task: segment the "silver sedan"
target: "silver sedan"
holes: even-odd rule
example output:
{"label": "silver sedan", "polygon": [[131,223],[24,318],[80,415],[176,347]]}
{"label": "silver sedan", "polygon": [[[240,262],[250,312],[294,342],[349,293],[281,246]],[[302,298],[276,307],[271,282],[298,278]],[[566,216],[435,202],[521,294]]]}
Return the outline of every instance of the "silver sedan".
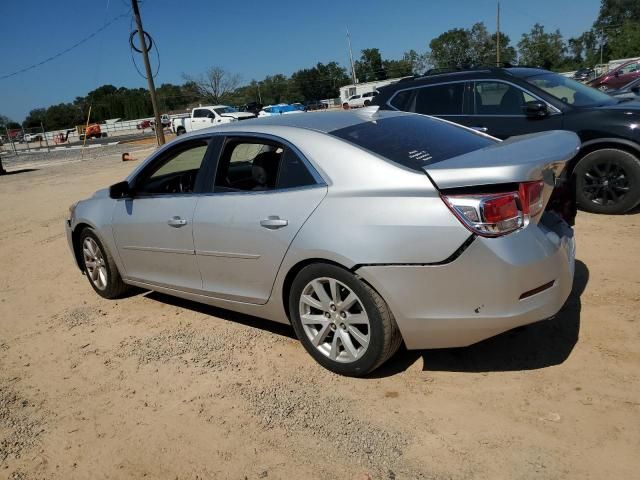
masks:
{"label": "silver sedan", "polygon": [[356,376],[367,374],[389,359],[403,342],[410,349],[466,346],[512,328],[552,317],[564,304],[572,287],[574,260],[573,219],[574,203],[563,183],[564,163],[576,154],[580,142],[574,133],[555,131],[501,141],[433,117],[397,112],[378,112],[375,106],[352,112],[328,112],[248,120],[183,136],[158,150],[123,181],[71,206],[66,225],[68,240],[76,263],[99,296],[116,298],[132,285],[292,325],[303,346],[318,363],[337,373]]}

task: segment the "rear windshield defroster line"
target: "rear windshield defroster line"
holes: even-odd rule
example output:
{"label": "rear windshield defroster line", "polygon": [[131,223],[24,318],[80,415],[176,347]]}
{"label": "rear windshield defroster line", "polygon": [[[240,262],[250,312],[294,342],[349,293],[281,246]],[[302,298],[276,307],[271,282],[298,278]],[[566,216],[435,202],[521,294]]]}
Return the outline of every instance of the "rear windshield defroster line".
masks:
{"label": "rear windshield defroster line", "polygon": [[417,115],[404,115],[396,117],[381,119],[376,119],[329,132],[332,135],[350,142],[403,166],[421,172],[422,167],[449,159],[494,144],[494,140],[433,118]]}

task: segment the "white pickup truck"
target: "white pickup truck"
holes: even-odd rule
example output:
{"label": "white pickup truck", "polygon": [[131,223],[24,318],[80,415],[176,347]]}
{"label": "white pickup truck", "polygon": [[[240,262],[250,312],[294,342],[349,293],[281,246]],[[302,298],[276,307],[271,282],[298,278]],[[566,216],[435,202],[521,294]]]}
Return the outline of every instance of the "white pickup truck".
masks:
{"label": "white pickup truck", "polygon": [[171,128],[176,135],[181,135],[185,133],[221,124],[234,122],[251,118],[255,118],[255,114],[248,112],[239,112],[233,107],[222,105],[206,106],[193,108],[189,117],[179,118],[173,118]]}

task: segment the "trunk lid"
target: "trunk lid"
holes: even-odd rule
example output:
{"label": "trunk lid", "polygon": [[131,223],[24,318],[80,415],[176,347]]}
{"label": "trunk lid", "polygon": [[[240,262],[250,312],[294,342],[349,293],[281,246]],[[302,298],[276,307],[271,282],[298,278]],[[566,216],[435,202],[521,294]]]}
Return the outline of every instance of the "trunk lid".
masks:
{"label": "trunk lid", "polygon": [[575,133],[566,131],[550,131],[548,132],[512,137],[505,141],[440,162],[424,166],[423,169],[438,189],[444,193],[461,192],[479,193],[500,190],[514,190],[520,183],[543,180],[544,184],[542,194],[545,210],[555,212],[573,226],[576,213],[575,186],[571,176],[567,176],[566,163],[578,153],[581,142]]}
{"label": "trunk lid", "polygon": [[565,131],[551,131],[514,137],[487,147],[439,162],[424,166],[423,169],[439,189],[443,190],[447,189],[488,185],[516,183],[543,179],[546,183],[553,185],[564,169],[567,161],[574,157],[579,151],[580,141],[576,133]]}

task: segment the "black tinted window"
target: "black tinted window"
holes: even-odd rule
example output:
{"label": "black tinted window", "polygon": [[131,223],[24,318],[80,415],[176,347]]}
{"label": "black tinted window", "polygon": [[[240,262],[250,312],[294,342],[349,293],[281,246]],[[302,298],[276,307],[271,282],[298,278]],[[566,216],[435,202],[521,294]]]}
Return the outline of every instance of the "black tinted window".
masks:
{"label": "black tinted window", "polygon": [[401,165],[419,171],[423,166],[431,164],[473,151],[495,143],[495,140],[479,135],[457,126],[431,118],[415,115],[404,115],[395,117],[374,120],[330,132],[333,135],[348,141]]}
{"label": "black tinted window", "polygon": [[463,102],[464,82],[430,86],[417,89],[415,100],[415,108],[408,110],[417,113],[431,115],[454,115],[463,113]]}
{"label": "black tinted window", "polygon": [[278,143],[248,139],[246,140],[232,140],[228,141],[221,156],[216,177],[214,191],[259,191],[308,186],[316,183],[313,177],[301,159],[289,148]]}
{"label": "black tinted window", "polygon": [[397,93],[390,102],[392,106],[402,111],[412,111],[412,99],[414,98],[416,90],[412,89],[410,90],[404,90]]}
{"label": "black tinted window", "polygon": [[278,178],[277,188],[291,188],[312,185],[316,183],[313,177],[302,160],[289,148],[287,148],[283,157]]}

